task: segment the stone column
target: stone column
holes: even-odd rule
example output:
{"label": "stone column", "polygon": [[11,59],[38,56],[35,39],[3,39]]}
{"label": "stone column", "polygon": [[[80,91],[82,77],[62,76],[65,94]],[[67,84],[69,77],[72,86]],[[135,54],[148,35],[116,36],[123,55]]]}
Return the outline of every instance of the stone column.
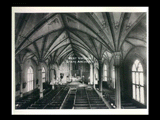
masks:
{"label": "stone column", "polygon": [[42,75],[42,62],[39,62],[38,68],[39,78],[39,84],[40,88],[39,91],[40,89],[39,95],[40,93],[40,98],[43,98],[43,88]]}
{"label": "stone column", "polygon": [[114,58],[115,73],[115,91],[116,89],[115,98],[115,103],[117,107],[117,109],[121,109],[121,92],[120,77],[120,73],[121,59],[121,52],[115,52],[114,54],[115,58],[114,56],[115,60]]}
{"label": "stone column", "polygon": [[55,79],[59,78],[57,79],[60,80],[60,69],[58,65],[55,66],[57,66],[56,69],[56,74],[57,78]]}
{"label": "stone column", "polygon": [[103,79],[102,81],[103,73],[103,65],[102,60],[98,60],[99,65],[98,76],[99,74],[99,79],[98,83],[99,87],[99,90],[102,94],[102,83]]}
{"label": "stone column", "polygon": [[69,63],[69,77],[70,75],[69,79],[71,80],[72,77],[70,76],[72,76],[71,71],[71,66],[72,68],[70,61]]}
{"label": "stone column", "polygon": [[80,75],[82,79],[82,76],[83,64],[80,64]]}
{"label": "stone column", "polygon": [[52,64],[50,64],[49,67],[49,80],[51,84],[52,82]]}
{"label": "stone column", "polygon": [[23,68],[23,64],[21,62],[20,67],[21,65],[20,77],[21,75],[20,80],[20,97],[23,97],[23,86],[24,78],[24,74],[23,70],[24,72]]}
{"label": "stone column", "polygon": [[53,91],[55,89],[54,85],[55,81],[55,76],[53,66],[53,64],[51,64],[52,67],[50,69],[50,79]]}
{"label": "stone column", "polygon": [[91,62],[90,67],[90,84],[93,84],[93,64]]}
{"label": "stone column", "polygon": [[93,86],[95,89],[95,75],[94,71],[95,72],[94,68],[95,70],[94,63],[92,63],[93,69],[92,73],[93,73],[93,78],[92,76],[93,82]]}
{"label": "stone column", "polygon": [[48,64],[47,71],[47,78],[49,84],[50,82],[50,66]]}

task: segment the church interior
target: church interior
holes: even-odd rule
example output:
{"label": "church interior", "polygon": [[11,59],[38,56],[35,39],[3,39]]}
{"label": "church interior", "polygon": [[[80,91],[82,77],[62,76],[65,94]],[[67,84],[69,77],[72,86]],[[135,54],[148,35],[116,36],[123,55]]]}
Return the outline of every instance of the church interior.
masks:
{"label": "church interior", "polygon": [[15,97],[15,110],[22,109],[147,109],[147,29],[146,12],[74,12],[54,13],[15,13]]}

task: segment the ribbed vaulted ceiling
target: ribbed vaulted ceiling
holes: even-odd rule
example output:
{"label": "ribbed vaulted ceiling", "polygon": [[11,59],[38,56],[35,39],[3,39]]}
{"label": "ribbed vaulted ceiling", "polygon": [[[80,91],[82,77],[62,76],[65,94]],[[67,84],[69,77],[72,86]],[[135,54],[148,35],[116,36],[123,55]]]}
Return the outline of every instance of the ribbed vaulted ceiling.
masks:
{"label": "ribbed vaulted ceiling", "polygon": [[131,13],[115,12],[117,13],[109,12],[110,13],[102,12],[103,13],[99,12],[95,13],[15,13],[15,53],[17,59],[22,60],[26,58],[31,58],[35,60],[48,62],[52,63],[56,62],[60,64],[69,56],[75,55],[84,57],[85,59],[89,58],[90,59],[96,59],[98,60],[104,58],[108,59],[111,58],[112,53],[116,51],[120,51],[123,53],[124,57],[130,49],[137,46],[142,46],[146,47],[146,13]]}

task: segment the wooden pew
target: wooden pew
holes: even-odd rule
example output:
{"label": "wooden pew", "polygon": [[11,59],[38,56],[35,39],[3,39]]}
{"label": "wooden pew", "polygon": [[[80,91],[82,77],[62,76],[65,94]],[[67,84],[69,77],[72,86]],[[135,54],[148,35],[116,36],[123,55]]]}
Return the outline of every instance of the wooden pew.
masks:
{"label": "wooden pew", "polygon": [[[137,109],[137,107],[134,103],[129,100],[126,100],[122,99],[121,104],[121,109]],[[113,109],[116,109],[115,100],[115,94],[111,93],[112,94],[106,93],[104,93],[104,98],[109,102]]]}
{"label": "wooden pew", "polygon": [[67,94],[69,89],[70,88],[66,87],[65,88],[60,90],[58,94],[53,97],[52,100],[42,109],[60,109],[61,105],[62,105],[63,101]]}

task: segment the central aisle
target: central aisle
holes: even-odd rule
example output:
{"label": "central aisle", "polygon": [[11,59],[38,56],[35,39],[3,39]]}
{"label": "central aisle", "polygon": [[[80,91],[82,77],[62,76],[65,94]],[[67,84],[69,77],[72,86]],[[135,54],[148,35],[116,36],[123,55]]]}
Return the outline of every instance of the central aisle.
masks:
{"label": "central aisle", "polygon": [[28,107],[26,108],[29,109],[108,109],[108,108],[102,98],[100,97],[92,86],[93,85],[89,85],[76,81],[74,81],[65,85],[57,85],[54,90],[50,90],[47,94],[44,95],[44,97],[39,99],[32,104]]}
{"label": "central aisle", "polygon": [[102,99],[96,92],[91,85],[84,84],[77,81],[73,81],[73,82],[68,84],[67,86],[70,87],[70,88],[67,95],[66,96],[62,104],[61,109],[108,109],[108,108],[105,103],[104,103]]}
{"label": "central aisle", "polygon": [[78,81],[73,81],[70,83],[68,83],[68,86],[71,87],[85,87],[89,86]]}

